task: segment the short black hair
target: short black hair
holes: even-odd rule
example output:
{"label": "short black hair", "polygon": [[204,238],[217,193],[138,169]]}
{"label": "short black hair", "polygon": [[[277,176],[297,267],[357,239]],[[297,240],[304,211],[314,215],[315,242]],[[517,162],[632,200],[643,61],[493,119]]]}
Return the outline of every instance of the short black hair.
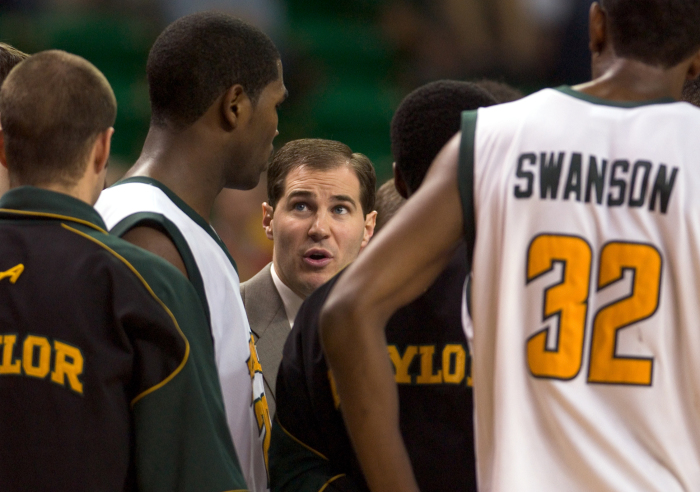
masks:
{"label": "short black hair", "polygon": [[12,71],[4,82],[0,91],[0,121],[4,132],[6,157],[11,180],[23,185],[40,185],[50,183],[74,184],[85,172],[88,154],[98,135],[107,130],[114,124],[116,113],[116,101],[113,91],[103,74],[85,59],[62,51],[53,50],[37,53],[21,63]]}
{"label": "short black hair", "polygon": [[0,86],[11,70],[18,64],[25,59],[29,57],[27,54],[5,43],[0,43]]}
{"label": "short black hair", "polygon": [[403,198],[396,188],[394,178],[391,178],[379,187],[376,194],[375,207],[377,213],[373,238],[381,230],[403,205],[407,199]]}
{"label": "short black hair", "polygon": [[650,65],[670,68],[685,60],[700,48],[700,3],[696,0],[600,0],[600,5],[607,14],[612,43],[617,56],[636,60]]}
{"label": "short black hair", "polygon": [[153,125],[182,129],[192,124],[204,114],[214,101],[233,85],[240,84],[254,104],[264,88],[279,77],[277,62],[280,58],[279,52],[269,37],[257,28],[239,19],[225,14],[212,12],[200,12],[183,17],[171,24],[159,35],[150,51],[147,63],[147,70]]}
{"label": "short black hair", "polygon": [[411,192],[415,192],[422,182],[433,160],[442,148],[461,128],[461,112],[498,104],[493,96],[473,83],[447,80],[428,83],[415,90],[405,97],[394,114],[391,125],[391,146],[397,169]]}

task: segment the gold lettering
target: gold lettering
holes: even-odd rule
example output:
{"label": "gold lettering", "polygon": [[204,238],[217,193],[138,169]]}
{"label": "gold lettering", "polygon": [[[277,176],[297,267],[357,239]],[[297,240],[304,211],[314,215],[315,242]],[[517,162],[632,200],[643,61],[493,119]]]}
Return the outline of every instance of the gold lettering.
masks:
{"label": "gold lettering", "polygon": [[[449,344],[444,347],[442,358],[442,368],[444,380],[445,383],[460,384],[464,378],[466,367],[466,353],[463,347],[457,344]],[[452,356],[454,355],[455,361],[454,372],[450,371]]]}
{"label": "gold lettering", "polygon": [[266,467],[269,471],[268,462],[269,449],[271,440],[269,407],[267,402],[266,395],[263,394],[261,398],[255,401],[254,406],[254,410],[257,420],[259,432],[265,432],[263,440],[263,445],[264,459]]}
{"label": "gold lettering", "polygon": [[[50,368],[51,352],[51,348],[50,344],[46,338],[30,335],[25,338],[23,349],[23,368],[26,375],[39,378],[44,378],[48,373]],[[35,347],[39,347],[39,358],[38,365],[33,365]]]}
{"label": "gold lettering", "polygon": [[262,373],[262,368],[258,356],[254,340],[252,335],[250,335],[249,342],[249,348],[250,356],[247,362],[250,376],[251,380],[255,378],[255,373]]}
{"label": "gold lettering", "polygon": [[441,368],[437,373],[433,373],[433,362],[435,350],[435,346],[420,346],[421,362],[421,373],[416,379],[416,383],[421,384],[439,384],[443,381]]}
{"label": "gold lettering", "polygon": [[9,278],[10,283],[15,284],[20,276],[24,270],[24,264],[19,264],[14,267],[4,272],[0,272],[0,280],[10,277]]}
{"label": "gold lettering", "polygon": [[0,374],[21,374],[20,360],[13,360],[13,356],[14,346],[16,342],[16,335],[5,335],[0,337],[0,341],[3,343],[2,362],[0,365]]}
{"label": "gold lettering", "polygon": [[[84,360],[80,350],[75,347],[68,345],[58,341],[54,341],[54,348],[56,352],[55,361],[55,368],[51,375],[51,380],[61,385],[65,385],[65,378],[68,377],[68,383],[72,390],[81,394],[83,393],[83,386],[79,378],[83,370]],[[71,359],[70,363],[67,358]]]}
{"label": "gold lettering", "polygon": [[411,376],[408,371],[411,364],[418,351],[416,346],[408,346],[405,351],[403,357],[399,354],[398,350],[394,345],[387,346],[390,357],[395,369],[395,379],[397,384],[411,384],[412,380]]}

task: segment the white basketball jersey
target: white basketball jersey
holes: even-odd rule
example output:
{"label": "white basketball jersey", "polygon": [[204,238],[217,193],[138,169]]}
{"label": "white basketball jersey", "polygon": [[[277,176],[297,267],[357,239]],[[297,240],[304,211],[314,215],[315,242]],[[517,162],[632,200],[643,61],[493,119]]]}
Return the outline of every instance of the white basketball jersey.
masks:
{"label": "white basketball jersey", "polygon": [[202,283],[208,309],[217,365],[228,423],[239,461],[250,490],[257,492],[268,490],[267,457],[271,429],[261,370],[249,325],[240,295],[238,275],[214,229],[172,192],[157,181],[146,178],[131,178],[103,191],[95,207],[101,214],[110,230],[124,221],[143,216],[162,216],[178,229],[171,234],[190,272],[192,267],[188,257],[193,259]]}
{"label": "white basketball jersey", "polygon": [[464,114],[460,182],[466,213],[469,209],[468,181],[473,171],[473,198],[476,235],[473,263],[472,306],[478,476],[480,491],[570,492],[575,491],[700,491],[700,109],[666,100],[643,104],[612,103],[586,96],[567,88],[545,90],[516,102]]}

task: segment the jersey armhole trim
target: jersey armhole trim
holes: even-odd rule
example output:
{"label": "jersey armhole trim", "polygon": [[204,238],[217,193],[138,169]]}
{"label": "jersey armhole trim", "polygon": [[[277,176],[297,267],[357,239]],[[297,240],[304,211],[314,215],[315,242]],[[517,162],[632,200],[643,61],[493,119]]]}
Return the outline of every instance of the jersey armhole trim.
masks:
{"label": "jersey armhole trim", "polygon": [[459,157],[458,168],[458,182],[463,210],[464,226],[464,235],[467,246],[467,262],[469,270],[471,271],[476,232],[475,225],[474,189],[475,134],[478,114],[477,111],[466,111],[462,113],[462,134]]}
{"label": "jersey armhole trim", "polygon": [[343,477],[347,475],[345,474],[339,474],[329,479],[318,491],[319,492],[323,492],[330,484],[338,479],[342,478]]}
{"label": "jersey armhole trim", "polygon": [[154,224],[166,234],[174,244],[182,259],[189,277],[190,282],[196,290],[206,317],[208,325],[211,326],[211,317],[203,280],[195,259],[193,254],[186,240],[176,225],[170,220],[162,214],[151,212],[139,212],[128,216],[123,219],[110,229],[110,233],[121,238],[126,233],[133,228],[141,226],[152,227],[150,224]]}
{"label": "jersey armhole trim", "polygon": [[63,220],[77,223],[91,228],[105,234],[109,233],[100,227],[88,221],[69,216],[58,214],[39,212],[24,211],[11,209],[0,209],[0,213],[5,213],[49,218]]}
{"label": "jersey armhole trim", "polygon": [[155,293],[147,282],[129,261],[105,244],[87,234],[73,228],[65,224],[61,224],[63,228],[79,235],[105,249],[126,265],[145,287],[150,294],[171,318],[175,327],[185,343],[185,353],[181,362],[177,368],[161,382],[142,392],[131,400],[131,406],[132,408],[139,400],[163,387],[169,382],[183,369],[189,358],[190,350],[189,342],[179,326],[175,317],[170,310]]}
{"label": "jersey armhole trim", "polygon": [[[304,443],[293,435],[282,425],[278,415],[275,415],[275,420],[282,430],[286,434],[293,440],[305,448],[310,451],[327,461],[330,461],[326,456]],[[331,481],[333,480],[339,477],[334,477]]]}
{"label": "jersey armhole trim", "polygon": [[208,234],[217,244],[222,249],[238,275],[238,268],[236,263],[230,254],[226,245],[212,226],[198,213],[181,198],[161,182],[153,178],[144,176],[133,176],[120,180],[112,186],[117,186],[122,184],[135,183],[146,184],[157,188],[165,194],[168,199]]}

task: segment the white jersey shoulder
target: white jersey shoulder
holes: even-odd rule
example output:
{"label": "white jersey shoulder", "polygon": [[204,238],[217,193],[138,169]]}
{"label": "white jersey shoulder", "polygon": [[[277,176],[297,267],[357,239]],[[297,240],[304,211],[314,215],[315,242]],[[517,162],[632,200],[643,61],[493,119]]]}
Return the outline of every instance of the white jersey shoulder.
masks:
{"label": "white jersey shoulder", "polygon": [[267,453],[270,436],[269,414],[265,395],[261,370],[249,325],[240,295],[238,275],[213,228],[170,191],[158,182],[142,179],[116,185],[103,191],[95,207],[102,216],[109,230],[135,214],[150,213],[162,215],[175,225],[184,238],[191,252],[202,280],[209,311],[216,360],[228,423],[239,461],[250,490],[258,492],[267,490]]}
{"label": "white jersey shoulder", "polygon": [[[700,329],[700,192],[700,110],[685,103],[608,104],[565,88],[544,90],[520,101],[481,110],[465,117],[465,141],[460,166],[473,165],[476,241],[473,264],[472,313],[479,486],[481,491],[700,491]],[[473,136],[473,156],[468,150]]]}

